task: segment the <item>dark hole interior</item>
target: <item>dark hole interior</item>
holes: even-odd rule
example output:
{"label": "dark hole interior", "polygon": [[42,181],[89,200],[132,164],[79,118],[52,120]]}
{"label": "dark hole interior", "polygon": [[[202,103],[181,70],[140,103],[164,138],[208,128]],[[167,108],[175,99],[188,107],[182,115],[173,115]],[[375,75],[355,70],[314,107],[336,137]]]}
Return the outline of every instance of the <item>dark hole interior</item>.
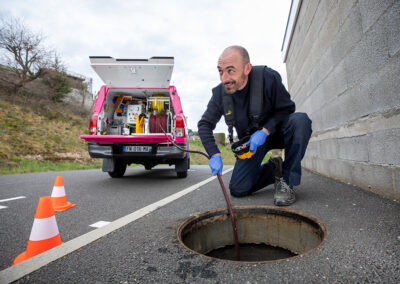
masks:
{"label": "dark hole interior", "polygon": [[[282,248],[263,244],[240,244],[240,261],[266,261],[282,259],[292,257],[297,255],[292,252]],[[212,257],[227,260],[237,260],[237,251],[235,245],[229,245],[212,251],[205,255]]]}

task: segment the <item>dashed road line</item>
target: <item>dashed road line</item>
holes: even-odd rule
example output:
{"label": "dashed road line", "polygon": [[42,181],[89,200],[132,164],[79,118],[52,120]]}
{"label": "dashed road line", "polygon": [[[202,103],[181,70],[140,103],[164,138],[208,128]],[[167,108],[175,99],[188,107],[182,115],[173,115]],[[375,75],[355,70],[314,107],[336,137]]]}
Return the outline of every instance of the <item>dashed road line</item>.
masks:
{"label": "dashed road line", "polygon": [[88,226],[92,227],[99,228],[109,224],[110,223],[112,222],[104,221],[99,221],[97,222]]}
{"label": "dashed road line", "polygon": [[0,209],[4,209],[9,207],[6,206],[1,206],[0,204]]}
{"label": "dashed road line", "polygon": [[0,202],[5,202],[14,200],[26,198],[25,196],[17,196],[19,197],[15,197],[6,199],[0,200]]}
{"label": "dashed road line", "polygon": [[[180,191],[165,198],[142,208],[132,213],[118,219],[104,226],[89,232],[76,238],[62,244],[54,248],[44,252],[20,263],[0,271],[0,283],[8,283],[13,282],[68,254],[73,252],[127,225],[168,204],[198,189],[202,186],[216,179],[216,175]],[[233,166],[222,173],[225,174],[233,170]]]}

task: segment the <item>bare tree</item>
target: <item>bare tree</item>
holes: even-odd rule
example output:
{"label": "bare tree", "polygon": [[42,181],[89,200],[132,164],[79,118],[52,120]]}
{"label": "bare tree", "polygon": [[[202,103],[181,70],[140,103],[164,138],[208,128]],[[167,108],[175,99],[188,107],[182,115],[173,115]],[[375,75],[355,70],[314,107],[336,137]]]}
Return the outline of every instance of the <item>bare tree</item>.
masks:
{"label": "bare tree", "polygon": [[39,77],[49,68],[55,69],[61,66],[61,63],[58,55],[54,51],[47,49],[43,46],[44,37],[42,35],[32,33],[20,20],[12,18],[7,21],[2,20],[0,28],[0,48],[6,51],[3,56],[7,64],[14,69],[20,81],[15,84],[15,90],[17,91],[27,83]]}

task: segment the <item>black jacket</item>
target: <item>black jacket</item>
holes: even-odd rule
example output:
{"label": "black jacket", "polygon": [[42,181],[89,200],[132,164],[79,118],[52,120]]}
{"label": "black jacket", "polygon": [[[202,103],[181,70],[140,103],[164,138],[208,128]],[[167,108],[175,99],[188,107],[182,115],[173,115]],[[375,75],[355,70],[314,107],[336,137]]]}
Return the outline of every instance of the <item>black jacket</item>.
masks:
{"label": "black jacket", "polygon": [[[295,111],[295,103],[290,99],[290,95],[282,83],[279,73],[270,68],[265,68],[264,75],[264,109],[267,117],[263,126],[273,135],[280,122],[290,114]],[[215,154],[220,152],[215,142],[213,131],[224,112],[221,93],[217,91],[212,97],[207,106],[207,108],[198,124],[198,130],[202,143],[210,157]],[[249,95],[248,97],[249,81],[244,89],[236,92],[232,94],[233,98],[235,117],[235,122],[234,126],[238,135],[239,139],[243,137],[249,125],[248,113]]]}

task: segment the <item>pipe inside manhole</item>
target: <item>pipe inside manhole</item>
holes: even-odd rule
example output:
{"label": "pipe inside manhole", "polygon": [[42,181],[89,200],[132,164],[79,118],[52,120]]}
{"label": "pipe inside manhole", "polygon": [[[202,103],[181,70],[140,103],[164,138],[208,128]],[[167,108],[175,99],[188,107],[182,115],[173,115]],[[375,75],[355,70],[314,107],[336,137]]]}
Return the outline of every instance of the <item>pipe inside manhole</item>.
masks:
{"label": "pipe inside manhole", "polygon": [[[327,229],[325,224],[319,219],[301,211],[285,208],[265,206],[238,206],[233,209],[235,217],[240,247],[240,262],[267,262],[284,260],[309,253],[323,244],[327,236]],[[232,261],[236,261],[236,252],[234,239],[227,209],[217,209],[199,214],[190,218],[180,225],[177,233],[180,243],[189,250],[204,255],[215,258]]]}

